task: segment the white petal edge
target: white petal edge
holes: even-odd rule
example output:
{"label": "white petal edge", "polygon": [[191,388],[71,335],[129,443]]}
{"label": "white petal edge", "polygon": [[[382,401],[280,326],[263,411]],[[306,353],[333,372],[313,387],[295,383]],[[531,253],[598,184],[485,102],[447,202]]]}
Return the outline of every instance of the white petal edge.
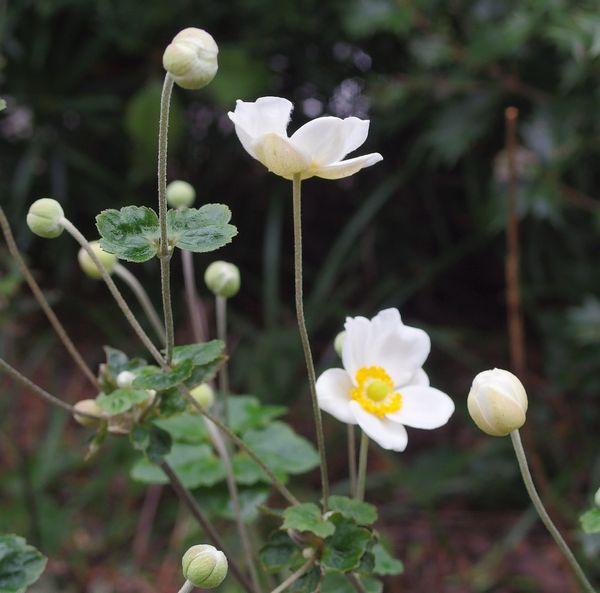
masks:
{"label": "white petal edge", "polygon": [[371,166],[375,164],[383,159],[382,155],[378,153],[369,154],[341,161],[316,169],[313,174],[318,177],[332,180],[344,178],[352,175],[364,168]]}
{"label": "white petal edge", "polygon": [[343,156],[352,152],[361,146],[366,140],[368,135],[370,124],[370,120],[364,120],[354,117],[348,117],[343,120],[344,124],[344,133],[345,137],[344,148],[344,152]]}
{"label": "white petal edge", "polygon": [[356,424],[356,420],[349,406],[350,400],[350,393],[353,387],[353,384],[349,375],[345,370],[336,368],[329,369],[320,375],[316,382],[316,390],[319,407],[342,422],[350,424]]}
{"label": "white petal edge", "polygon": [[351,401],[349,405],[360,427],[371,439],[385,449],[397,451],[404,451],[407,446],[408,438],[406,430],[402,424],[392,421],[387,418],[380,418],[367,412],[355,401]]}
{"label": "white petal edge", "polygon": [[290,138],[291,143],[300,150],[310,155],[315,167],[319,168],[340,161],[347,153],[345,149],[346,140],[344,120],[336,117],[327,116],[314,119],[299,128]]}
{"label": "white petal edge", "polygon": [[435,388],[423,386],[409,386],[401,390],[402,400],[402,407],[399,411],[386,415],[387,419],[415,428],[426,429],[434,429],[445,425],[455,410],[455,404],[448,395]]}
{"label": "white petal edge", "polygon": [[371,329],[371,323],[367,318],[359,316],[352,318],[350,317],[346,318],[345,329],[346,334],[344,340],[342,350],[342,358],[343,366],[350,375],[353,382],[356,384],[356,372],[365,365],[366,354],[365,347],[369,340]]}

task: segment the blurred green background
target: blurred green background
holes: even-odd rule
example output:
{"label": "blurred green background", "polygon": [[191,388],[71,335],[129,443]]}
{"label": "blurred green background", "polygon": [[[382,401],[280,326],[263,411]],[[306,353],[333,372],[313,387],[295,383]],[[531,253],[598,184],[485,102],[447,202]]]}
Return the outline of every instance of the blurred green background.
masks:
{"label": "blurred green background", "polygon": [[[156,134],[164,47],[182,27],[197,26],[210,30],[220,47],[218,76],[202,92],[175,91],[171,122],[169,179],[182,178],[196,186],[199,201],[228,203],[240,235],[216,256],[237,263],[242,270],[243,290],[231,303],[232,381],[235,390],[289,406],[298,432],[313,435],[294,315],[290,184],[268,173],[241,149],[226,114],[238,100],[270,95],[286,96],[296,104],[291,129],[320,114],[369,118],[372,128],[363,152],[381,151],[385,161],[339,183],[314,179],[304,183],[305,281],[307,315],[318,367],[338,365],[331,343],[347,315],[373,315],[383,307],[398,306],[406,323],[427,329],[434,346],[426,368],[434,385],[453,395],[458,409],[449,426],[434,432],[411,431],[404,455],[372,449],[369,499],[382,505],[380,526],[407,567],[405,574],[389,582],[388,591],[564,593],[577,590],[544,530],[534,521],[506,439],[490,439],[477,432],[466,415],[465,397],[475,372],[496,366],[508,368],[504,273],[507,176],[503,109],[517,106],[522,298],[526,332],[530,410],[526,429],[536,475],[552,512],[588,568],[598,576],[599,539],[580,533],[577,519],[600,484],[599,426],[600,362],[600,167],[600,9],[596,1],[420,0],[205,0],[0,0],[0,94],[9,106],[0,115],[0,201],[45,290],[92,365],[102,361],[102,343],[141,353],[103,286],[83,278],[76,264],[76,247],[66,236],[49,243],[30,234],[24,220],[31,201],[52,195],[88,237],[94,238],[94,216],[103,208],[134,204],[155,205]],[[170,493],[164,492],[151,535],[140,534],[138,511],[149,499],[126,475],[134,457],[125,443],[114,442],[93,462],[83,463],[86,435],[10,383],[0,379],[0,529],[25,535],[53,558],[44,591],[165,591],[178,586],[177,561],[187,528]],[[0,350],[3,356],[69,402],[90,394],[49,329],[2,245],[0,249]],[[329,418],[326,423],[333,477],[345,486],[344,428]],[[179,343],[191,341],[178,260],[173,271]],[[159,268],[153,263],[134,269],[159,305]],[[196,257],[198,278],[212,258]],[[318,487],[316,472],[300,488]],[[208,312],[213,305],[202,288]]]}

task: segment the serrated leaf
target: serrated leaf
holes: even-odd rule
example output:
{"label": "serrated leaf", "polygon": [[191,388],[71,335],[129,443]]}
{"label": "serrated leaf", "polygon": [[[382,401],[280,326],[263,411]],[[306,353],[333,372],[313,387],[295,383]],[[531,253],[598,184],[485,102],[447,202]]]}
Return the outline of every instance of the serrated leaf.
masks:
{"label": "serrated leaf", "polygon": [[322,554],[322,562],[323,566],[331,570],[337,570],[343,572],[347,572],[355,570],[360,564],[361,558],[366,551],[373,537],[372,533],[366,528],[357,526],[354,522],[339,516],[335,516],[330,519],[335,526],[335,531],[332,536],[326,539]]}
{"label": "serrated leaf", "polygon": [[276,573],[281,571],[300,555],[298,546],[294,544],[287,534],[288,533],[277,531],[259,551],[259,558],[266,570],[272,573]]}
{"label": "serrated leaf", "polygon": [[171,416],[167,418],[161,418],[154,420],[154,424],[167,431],[171,436],[173,440],[180,443],[197,444],[201,444],[210,442],[210,437],[204,421],[199,415],[184,413]]}
{"label": "serrated leaf", "polygon": [[144,390],[126,389],[118,389],[108,394],[101,394],[95,399],[100,408],[112,416],[125,412],[134,406],[142,403],[148,400],[149,396],[148,392]]}
{"label": "serrated leaf", "polygon": [[149,367],[155,369],[155,371],[145,373],[135,379],[132,385],[134,388],[145,389],[153,389],[157,391],[163,391],[176,386],[182,383],[192,375],[193,363],[189,358],[169,371],[163,371],[157,367]]}
{"label": "serrated leaf", "polygon": [[102,211],[96,218],[96,225],[101,238],[100,243],[102,248],[106,251],[114,254],[121,259],[128,261],[139,263],[147,261],[157,255],[160,238],[160,232],[158,216],[152,209],[144,206],[127,206],[119,210],[111,209]]}
{"label": "serrated leaf", "polygon": [[180,346],[176,346],[173,350],[173,364],[178,365],[187,360],[191,360],[195,366],[200,366],[205,365],[218,359],[222,354],[224,350],[224,343],[220,340],[213,340],[205,343],[192,344]]}
{"label": "serrated leaf", "polygon": [[375,506],[365,502],[352,499],[348,497],[338,495],[329,497],[328,501],[330,510],[341,514],[345,517],[353,520],[360,525],[370,525],[377,520],[377,510]]}
{"label": "serrated leaf", "polygon": [[335,530],[335,525],[322,517],[321,511],[317,505],[313,503],[303,503],[292,507],[288,507],[283,514],[284,520],[281,529],[294,529],[298,531],[308,531],[322,538],[325,538],[333,534]]}
{"label": "serrated leaf", "polygon": [[580,523],[584,532],[591,534],[600,532],[600,508],[595,508],[589,510],[580,516]]}
{"label": "serrated leaf", "polygon": [[375,560],[375,565],[373,571],[375,574],[382,575],[398,575],[403,573],[404,569],[403,562],[393,557],[384,546],[381,542],[378,542],[372,547],[371,551]]}
{"label": "serrated leaf", "polygon": [[37,549],[27,543],[24,538],[11,534],[0,535],[0,593],[24,593],[29,586],[37,581],[45,569],[47,558],[40,553]]}
{"label": "serrated leaf", "polygon": [[199,253],[209,252],[217,249],[231,242],[232,238],[237,234],[237,228],[229,223],[231,216],[231,212],[228,207],[222,204],[207,204],[199,208],[170,209],[167,214],[167,232],[170,243],[181,249]]}
{"label": "serrated leaf", "polygon": [[130,433],[130,439],[135,449],[141,451],[151,461],[156,464],[161,463],[166,455],[170,452],[172,444],[172,440],[171,436],[168,432],[153,424],[138,425],[134,426]]}
{"label": "serrated leaf", "polygon": [[230,398],[228,404],[229,423],[231,428],[234,432],[239,433],[256,428],[261,428],[267,425],[274,419],[284,414],[287,410],[286,406],[262,405],[256,397],[247,395],[237,395]]}

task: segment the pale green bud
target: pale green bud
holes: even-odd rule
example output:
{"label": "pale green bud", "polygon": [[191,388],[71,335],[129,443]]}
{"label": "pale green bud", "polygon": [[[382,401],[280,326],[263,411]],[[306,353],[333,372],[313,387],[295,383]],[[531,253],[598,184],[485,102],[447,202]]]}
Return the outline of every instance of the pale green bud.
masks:
{"label": "pale green bud", "polygon": [[339,355],[337,356],[342,357],[343,345],[346,335],[346,331],[341,331],[343,332],[338,333],[334,341],[334,348],[335,352]]}
{"label": "pale green bud", "polygon": [[596,506],[600,507],[600,487],[596,492],[594,499]]}
{"label": "pale green bud", "polygon": [[196,402],[204,408],[208,409],[213,405],[215,398],[214,391],[210,385],[206,383],[203,383],[190,390],[190,394]]}
{"label": "pale green bud", "polygon": [[119,373],[116,378],[117,386],[121,389],[126,389],[132,386],[132,384],[136,377],[136,374],[130,371],[125,370]]}
{"label": "pale green bud", "polygon": [[475,378],[468,396],[467,404],[469,413],[477,426],[485,433],[492,436],[505,436],[519,428],[525,423],[528,404],[526,391],[517,377],[508,371],[500,369],[494,369],[479,373]]}
{"label": "pale green bud", "polygon": [[190,207],[194,202],[196,198],[196,192],[192,185],[185,181],[179,180],[174,180],[166,186],[166,197],[169,204],[172,208]]}
{"label": "pale green bud", "polygon": [[206,589],[210,589],[218,587],[226,577],[228,569],[228,564],[226,556],[212,545],[203,544],[193,546],[187,550],[182,559],[183,576],[188,580],[196,587]]}
{"label": "pale green bud", "polygon": [[[78,253],[78,261],[83,272],[92,279],[98,279],[102,278],[100,271],[90,256],[85,249],[81,248]],[[90,247],[110,275],[118,261],[118,259],[116,255],[108,253],[102,249],[98,241],[90,241]]]}
{"label": "pale green bud", "polygon": [[218,47],[213,37],[204,30],[196,28],[186,28],[176,35],[163,54],[163,66],[179,86],[185,89],[199,89],[207,85],[214,77],[218,68],[217,58],[218,52]]}
{"label": "pale green bud", "polygon": [[91,417],[79,415],[75,412],[81,412],[103,417],[104,412],[103,411],[94,399],[83,399],[74,404],[75,413],[74,414],[74,420],[83,426],[95,426],[100,420]]}
{"label": "pale green bud", "polygon": [[61,222],[64,212],[60,204],[55,199],[43,198],[36,201],[31,205],[26,219],[28,226],[33,233],[44,238],[54,238],[59,236],[64,230]]}
{"label": "pale green bud", "polygon": [[208,266],[205,272],[204,279],[207,286],[211,292],[217,296],[228,298],[232,297],[239,291],[241,282],[240,277],[240,273],[238,267],[233,264],[223,261],[215,261]]}

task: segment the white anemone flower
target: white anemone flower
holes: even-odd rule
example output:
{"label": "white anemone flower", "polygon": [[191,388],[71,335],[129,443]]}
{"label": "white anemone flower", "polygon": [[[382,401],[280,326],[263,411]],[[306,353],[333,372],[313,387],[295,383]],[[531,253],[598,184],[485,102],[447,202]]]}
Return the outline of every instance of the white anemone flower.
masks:
{"label": "white anemone flower", "polygon": [[335,117],[319,117],[303,125],[289,138],[286,131],[293,107],[292,103],[286,99],[278,97],[262,97],[253,102],[236,101],[236,110],[227,114],[235,125],[237,135],[245,150],[254,158],[261,162],[270,171],[287,179],[291,179],[299,173],[304,180],[314,176],[329,179],[337,179],[349,176],[382,160],[381,154],[374,153],[343,160],[346,155],[361,146],[367,138],[370,121],[352,117],[342,119]]}
{"label": "white anemone flower", "polygon": [[319,376],[316,384],[317,396],[320,408],[345,423],[358,425],[373,440],[386,449],[402,451],[406,448],[408,439],[405,426],[423,429],[432,429],[440,427],[447,423],[455,408],[452,399],[440,390],[430,387],[428,377],[422,368],[430,350],[430,338],[423,330],[403,325],[398,309],[386,309],[370,320],[363,317],[347,318],[342,351],[343,369],[329,369]]}

